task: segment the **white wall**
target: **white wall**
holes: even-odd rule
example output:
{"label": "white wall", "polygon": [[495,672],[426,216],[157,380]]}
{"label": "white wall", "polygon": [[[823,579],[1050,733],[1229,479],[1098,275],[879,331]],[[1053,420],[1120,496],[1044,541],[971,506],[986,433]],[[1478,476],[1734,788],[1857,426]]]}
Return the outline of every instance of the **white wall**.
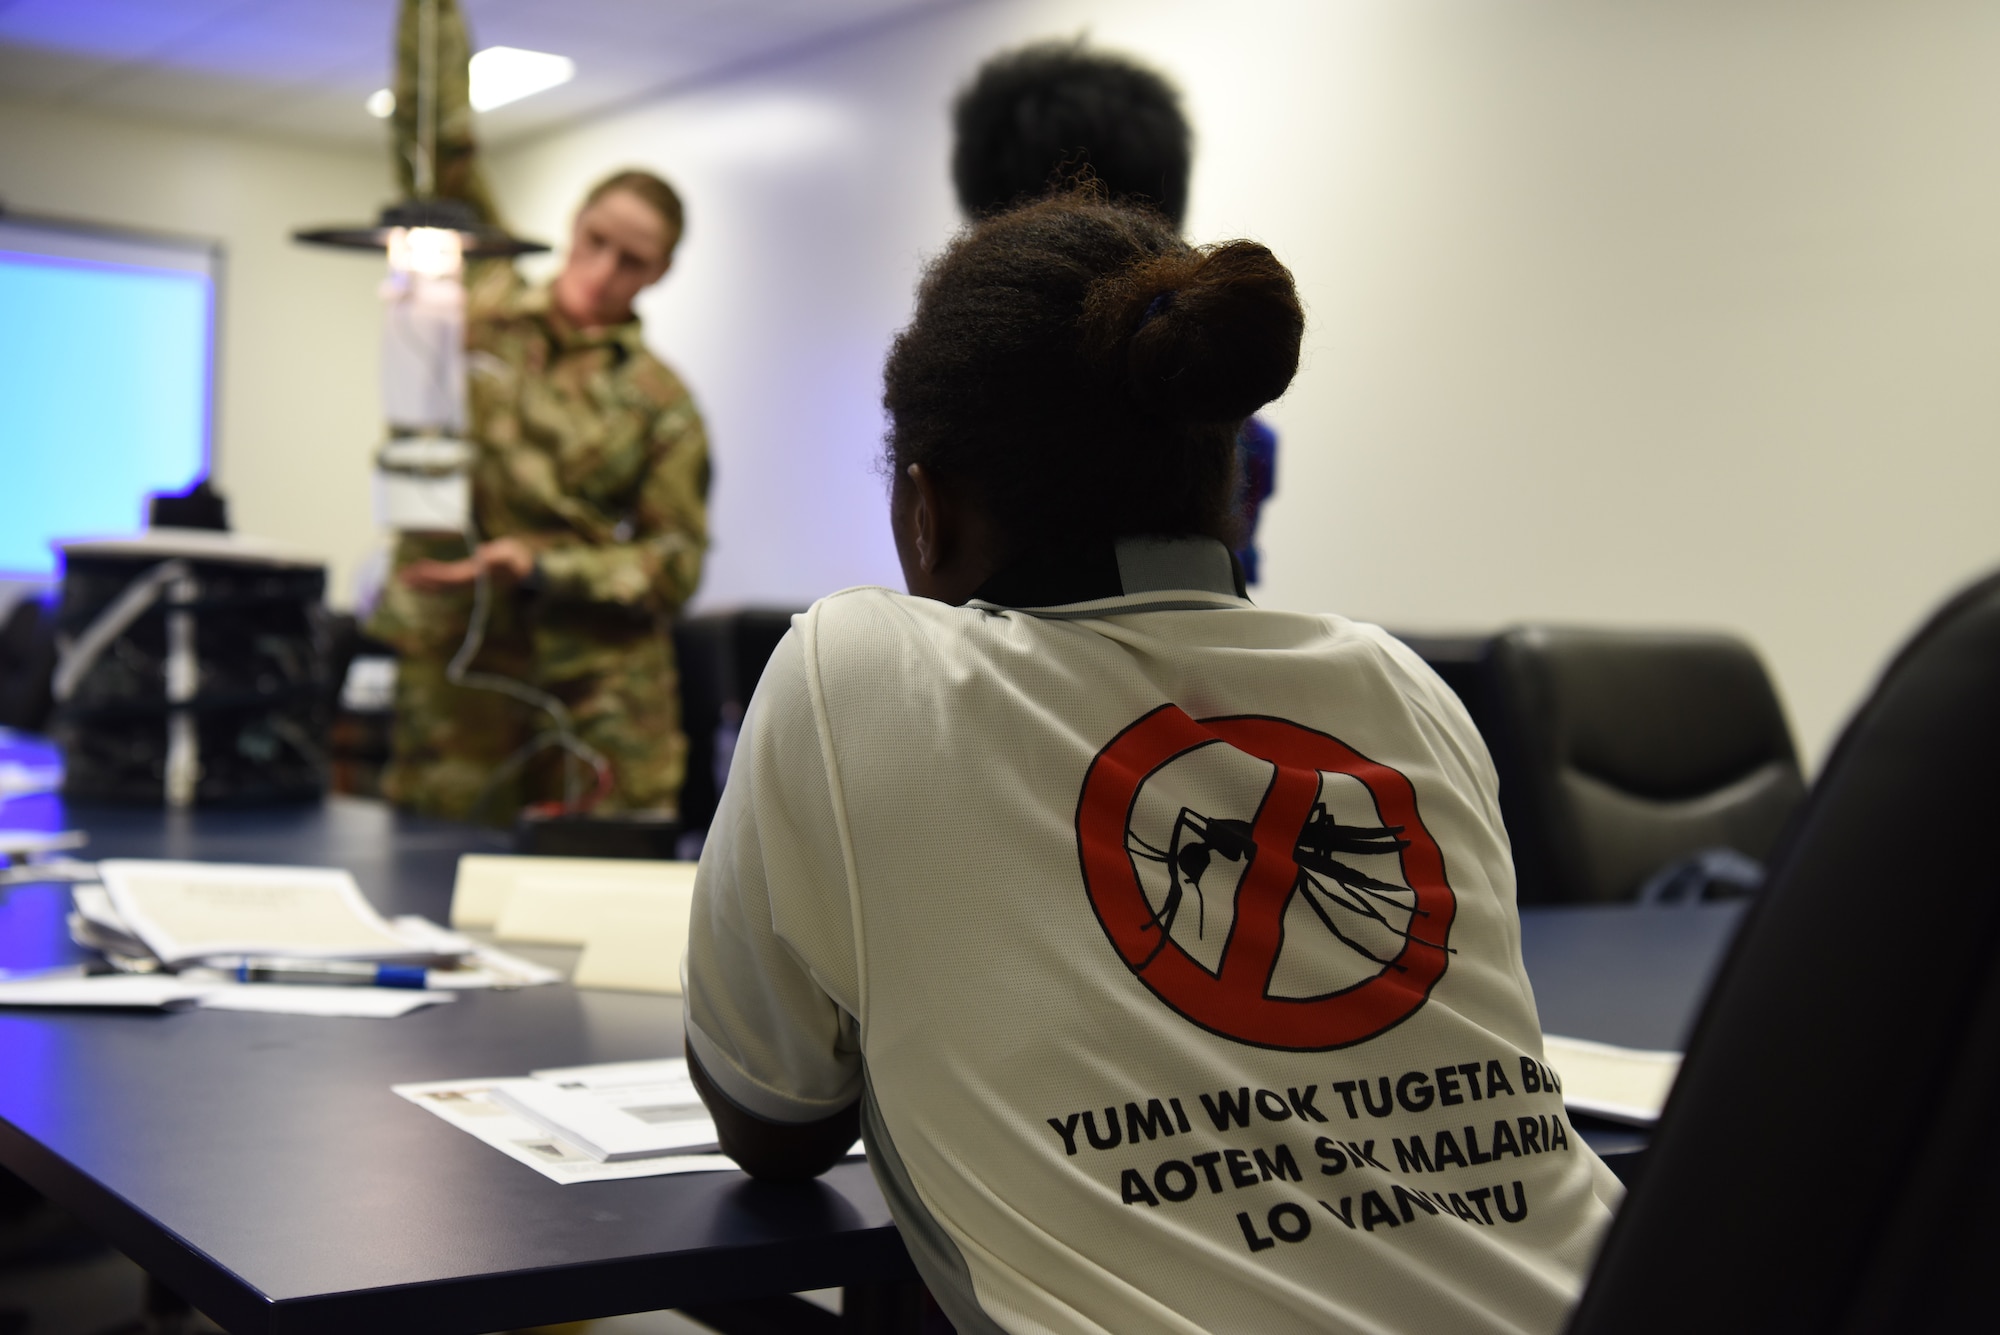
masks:
{"label": "white wall", "polygon": [[234,527],[282,541],[330,560],[334,600],[348,600],[355,568],[376,542],[369,497],[369,457],[382,436],[377,385],[379,260],[298,246],[288,238],[298,226],[369,219],[393,191],[385,153],[331,150],[35,105],[0,102],[0,199],[12,211],[217,238],[224,246],[215,452],[216,480],[229,499]]}
{"label": "white wall", "polygon": [[1774,666],[1804,748],[1816,760],[1893,645],[1957,582],[2000,559],[2000,8],[1980,0],[1653,0],[1621,5],[1564,0],[996,0],[937,16],[496,154],[497,185],[520,224],[554,236],[586,183],[628,162],[656,167],[684,186],[692,221],[678,271],[643,307],[654,343],[687,374],[713,425],[719,471],[707,602],[802,601],[851,581],[896,581],[872,461],[880,438],[878,367],[920,267],[955,222],[945,171],[948,98],[984,54],[1005,43],[1081,31],[1154,60],[1184,82],[1201,139],[1190,227],[1196,237],[1258,236],[1295,267],[1312,314],[1304,370],[1271,415],[1282,434],[1279,492],[1265,519],[1268,604],[1341,611],[1408,629],[1478,628],[1520,619],[1729,627],[1750,637]]}

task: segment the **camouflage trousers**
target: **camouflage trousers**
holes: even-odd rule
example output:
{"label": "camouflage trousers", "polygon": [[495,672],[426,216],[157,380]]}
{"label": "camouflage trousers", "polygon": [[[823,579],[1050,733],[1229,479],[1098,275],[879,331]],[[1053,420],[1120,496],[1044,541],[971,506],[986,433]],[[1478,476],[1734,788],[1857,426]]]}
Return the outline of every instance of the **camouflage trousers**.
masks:
{"label": "camouflage trousers", "polygon": [[[510,825],[523,806],[591,794],[599,781],[590,766],[557,744],[551,713],[500,691],[451,683],[443,660],[410,655],[399,660],[391,759],[383,779],[383,794],[398,805],[426,815]],[[549,681],[536,672],[535,656],[525,640],[489,642],[471,666],[469,681],[484,673],[524,683],[557,698],[568,711],[575,736],[610,762],[611,788],[593,811],[674,814],[684,776],[687,747],[680,728],[678,680],[670,642],[662,629],[590,653],[590,669]]]}

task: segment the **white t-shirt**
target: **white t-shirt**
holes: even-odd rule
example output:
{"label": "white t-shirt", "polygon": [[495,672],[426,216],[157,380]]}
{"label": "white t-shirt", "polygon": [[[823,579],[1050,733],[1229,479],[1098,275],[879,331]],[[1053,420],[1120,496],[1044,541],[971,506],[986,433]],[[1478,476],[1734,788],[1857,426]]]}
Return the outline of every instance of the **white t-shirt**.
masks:
{"label": "white t-shirt", "polygon": [[1254,608],[1212,577],[1218,544],[1155,544],[1151,562],[1127,563],[1123,596],[1032,611],[943,604],[868,587],[826,597],[794,622],[758,686],[701,864],[687,965],[689,1041],[719,1088],[749,1113],[780,1122],[817,1121],[860,1099],[872,1164],[921,1271],[959,1331],[1555,1332],[1565,1319],[1620,1189],[1565,1121],[1521,960],[1511,864],[1487,751],[1454,694],[1407,648],[1372,625]]}

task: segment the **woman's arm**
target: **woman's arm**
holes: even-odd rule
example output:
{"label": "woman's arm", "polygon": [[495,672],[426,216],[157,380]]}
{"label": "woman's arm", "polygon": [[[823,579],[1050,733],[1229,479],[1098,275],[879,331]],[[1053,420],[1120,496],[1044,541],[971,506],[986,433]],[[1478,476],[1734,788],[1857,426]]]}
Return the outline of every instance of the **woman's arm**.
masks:
{"label": "woman's arm", "polygon": [[767,1180],[806,1180],[824,1173],[843,1157],[859,1135],[859,1100],[823,1120],[806,1123],[781,1123],[760,1118],[738,1107],[723,1094],[700,1063],[690,1043],[685,1047],[691,1076],[716,1125],[721,1148],[750,1176]]}
{"label": "woman's arm", "polygon": [[697,874],[685,961],[684,1015],[690,1071],[715,1119],[723,1149],[756,1177],[803,1178],[825,1171],[855,1142],[863,1090],[858,963],[844,854],[810,695],[803,638],[796,628],[777,647],[749,708],[730,775]]}

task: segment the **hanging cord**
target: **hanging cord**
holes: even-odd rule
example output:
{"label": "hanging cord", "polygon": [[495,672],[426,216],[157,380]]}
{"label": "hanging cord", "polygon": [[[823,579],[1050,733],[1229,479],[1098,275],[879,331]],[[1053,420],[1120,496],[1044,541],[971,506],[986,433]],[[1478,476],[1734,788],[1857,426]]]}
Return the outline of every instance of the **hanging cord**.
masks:
{"label": "hanging cord", "polygon": [[[595,773],[595,788],[586,796],[581,793],[581,782],[566,760],[563,767],[564,797],[560,802],[535,804],[527,809],[537,815],[575,814],[587,811],[610,794],[614,781],[609,759],[576,735],[571,714],[556,696],[500,674],[470,671],[470,665],[481,650],[491,606],[491,574],[482,566],[474,579],[473,602],[466,635],[446,669],[446,679],[453,685],[507,695],[548,715],[553,726],[534,737],[505,760],[488,781],[474,806],[475,812],[483,811],[498,788],[539,752],[556,746],[584,763]],[[469,548],[477,553],[478,536],[468,523],[466,538]]]}
{"label": "hanging cord", "polygon": [[74,642],[62,645],[52,680],[52,694],[57,703],[67,702],[95,662],[115,640],[156,602],[168,584],[191,575],[193,567],[184,559],[172,559],[153,566],[131,582],[116,599],[106,606]]}
{"label": "hanging cord", "polygon": [[415,193],[419,199],[429,199],[436,189],[435,162],[437,123],[437,27],[436,0],[422,0],[418,16],[417,141],[414,146],[419,157],[413,162]]}

